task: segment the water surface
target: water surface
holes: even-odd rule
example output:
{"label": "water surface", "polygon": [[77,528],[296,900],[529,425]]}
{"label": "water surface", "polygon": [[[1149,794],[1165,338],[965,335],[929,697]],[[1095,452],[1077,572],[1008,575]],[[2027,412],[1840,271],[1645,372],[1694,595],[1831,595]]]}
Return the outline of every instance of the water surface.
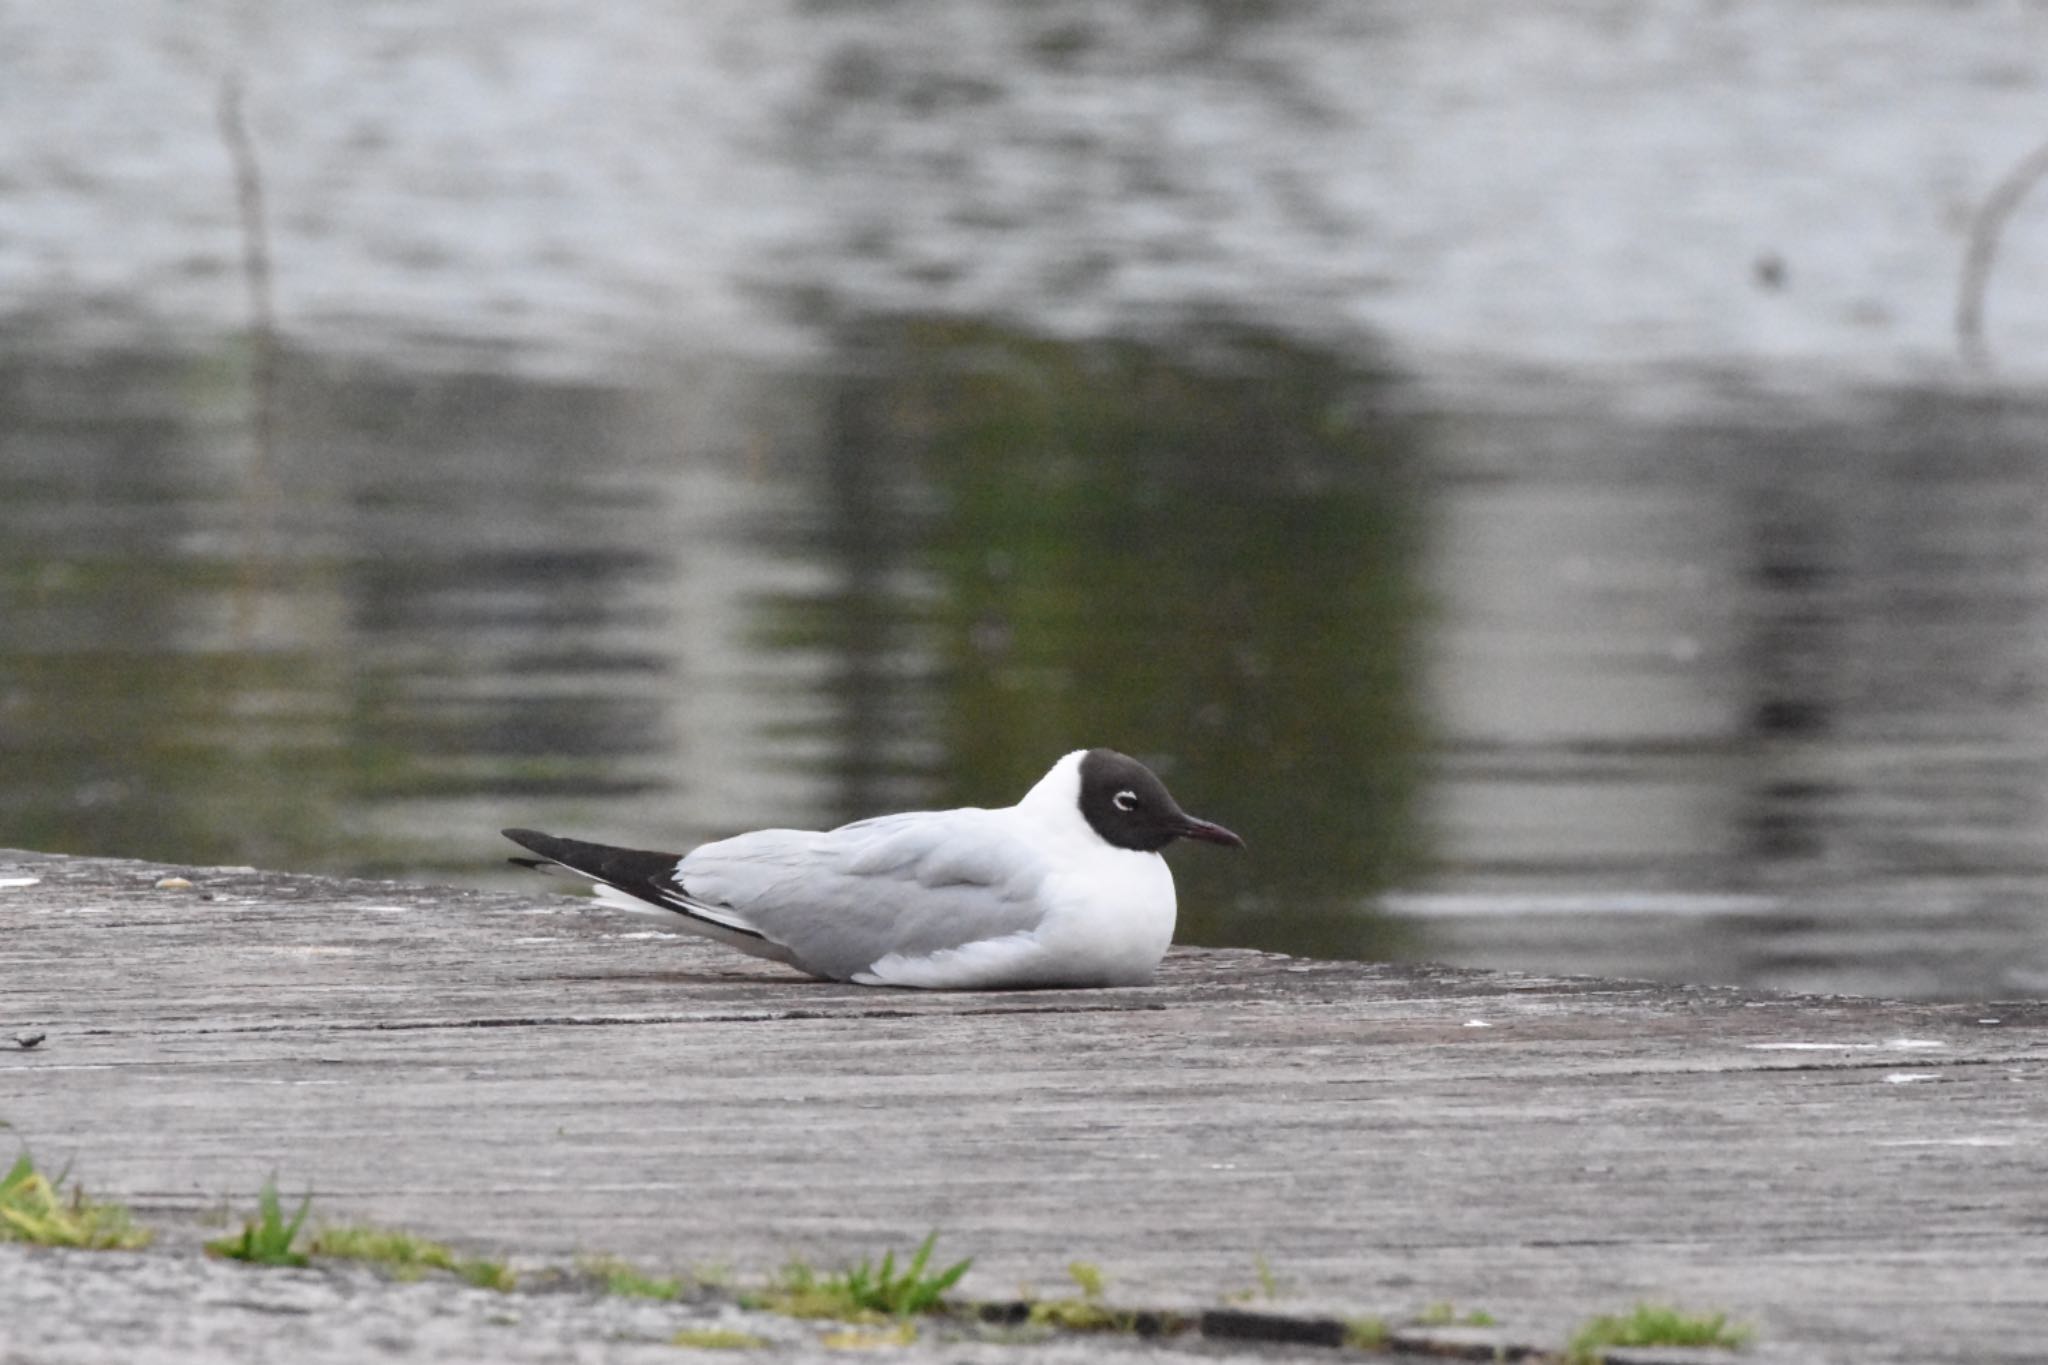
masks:
{"label": "water surface", "polygon": [[1515,415],[1426,409],[1396,375],[1239,327],[1202,328],[1146,343],[1069,345],[970,323],[894,318],[848,326],[824,360],[797,369],[700,364],[619,386],[383,370],[287,356],[272,450],[253,445],[242,356],[10,360],[0,367],[0,845],[495,883],[511,822],[673,849],[759,824],[822,824],[909,806],[1012,801],[1065,748],[1109,743],[1154,761],[1187,807],[1240,829],[1252,853],[1177,850],[1184,941],[1892,993],[1991,996],[2048,990],[2040,842],[2048,768],[2042,721],[2042,414],[1967,398],[1883,394],[1826,417],[1783,411],[1681,427],[1565,400]]}

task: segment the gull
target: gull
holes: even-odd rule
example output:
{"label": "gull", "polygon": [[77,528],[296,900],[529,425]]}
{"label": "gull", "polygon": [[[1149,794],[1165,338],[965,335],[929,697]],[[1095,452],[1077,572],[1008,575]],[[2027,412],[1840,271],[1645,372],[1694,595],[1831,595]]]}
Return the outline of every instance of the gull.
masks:
{"label": "gull", "polygon": [[903,813],[862,820],[823,832],[770,828],[703,845],[683,855],[615,847],[515,828],[502,834],[538,856],[510,861],[543,871],[561,867],[597,882],[598,900],[820,978],[876,986],[940,989],[1127,986],[1148,982],[1171,941],[1176,913],[1174,883],[1160,850],[1178,838],[1243,847],[1236,833],[1183,811],[1154,772],[1120,752],[1098,748],[1067,753],[1014,806]]}

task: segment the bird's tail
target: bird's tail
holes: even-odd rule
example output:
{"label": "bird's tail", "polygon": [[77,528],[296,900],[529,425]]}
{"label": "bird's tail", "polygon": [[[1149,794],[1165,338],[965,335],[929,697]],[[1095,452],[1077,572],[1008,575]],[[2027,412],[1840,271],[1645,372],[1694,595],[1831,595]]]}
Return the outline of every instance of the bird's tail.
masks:
{"label": "bird's tail", "polygon": [[513,828],[502,831],[503,836],[540,856],[536,858],[509,858],[512,863],[544,872],[559,866],[668,910],[682,909],[675,875],[681,854],[631,849],[550,835],[530,829]]}
{"label": "bird's tail", "polygon": [[560,867],[598,882],[598,899],[613,907],[650,915],[649,905],[682,917],[673,923],[758,957],[795,964],[790,951],[735,915],[731,908],[708,905],[691,898],[678,875],[682,855],[597,844],[520,828],[501,830],[504,836],[536,854],[537,858],[510,858],[510,863],[546,872]]}

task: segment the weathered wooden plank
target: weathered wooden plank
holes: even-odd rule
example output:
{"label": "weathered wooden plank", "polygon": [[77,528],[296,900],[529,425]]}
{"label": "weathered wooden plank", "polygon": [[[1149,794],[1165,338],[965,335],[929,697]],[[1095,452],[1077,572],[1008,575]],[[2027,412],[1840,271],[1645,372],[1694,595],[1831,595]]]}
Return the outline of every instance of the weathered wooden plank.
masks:
{"label": "weathered wooden plank", "polygon": [[35,1051],[0,1051],[0,1112],[51,1161],[173,1223],[248,1197],[272,1170],[334,1215],[385,1221],[537,1257],[606,1250],[654,1263],[768,1270],[794,1254],[830,1263],[942,1233],[940,1252],[978,1257],[966,1290],[992,1296],[1059,1284],[1069,1259],[1099,1262],[1119,1300],[1196,1306],[1254,1286],[1261,1257],[1296,1308],[1398,1314],[1440,1299],[1490,1311],[1519,1338],[1560,1341],[1577,1320],[1647,1297],[1727,1310],[1757,1323],[1764,1358],[1839,1360],[2038,1359],[2048,1338],[2047,1007],[1935,1006],[1296,960],[1245,952],[1177,951],[1150,989],[927,996],[812,983],[564,899],[191,869],[192,890],[155,890],[168,867],[0,853],[0,875],[41,881],[0,890],[0,1043],[19,1029],[48,1033]]}

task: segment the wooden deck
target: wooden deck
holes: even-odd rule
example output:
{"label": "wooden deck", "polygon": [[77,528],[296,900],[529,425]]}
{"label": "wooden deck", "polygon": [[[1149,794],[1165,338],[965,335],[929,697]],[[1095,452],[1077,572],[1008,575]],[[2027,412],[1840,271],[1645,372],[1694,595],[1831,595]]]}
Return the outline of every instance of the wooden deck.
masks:
{"label": "wooden deck", "polygon": [[[1212,1305],[1277,1280],[1280,1309],[1403,1316],[1438,1301],[1491,1312],[1514,1339],[1557,1344],[1585,1317],[1653,1298],[1753,1321],[1759,1361],[2048,1360],[2048,1006],[1945,1007],[1287,959],[1245,952],[1176,951],[1150,989],[936,996],[821,985],[536,889],[532,897],[0,852],[0,906],[0,1114],[36,1153],[187,1240],[224,1198],[240,1211],[271,1172],[329,1217],[387,1222],[531,1261],[605,1251],[651,1264],[769,1271],[795,1255],[826,1264],[908,1246],[937,1229],[940,1256],[976,1258],[963,1290],[988,1298],[1062,1287],[1072,1259],[1098,1263],[1117,1302]],[[0,1274],[0,1324],[26,1320],[10,1296],[33,1278]],[[8,1046],[15,1033],[48,1035],[33,1051]]]}

